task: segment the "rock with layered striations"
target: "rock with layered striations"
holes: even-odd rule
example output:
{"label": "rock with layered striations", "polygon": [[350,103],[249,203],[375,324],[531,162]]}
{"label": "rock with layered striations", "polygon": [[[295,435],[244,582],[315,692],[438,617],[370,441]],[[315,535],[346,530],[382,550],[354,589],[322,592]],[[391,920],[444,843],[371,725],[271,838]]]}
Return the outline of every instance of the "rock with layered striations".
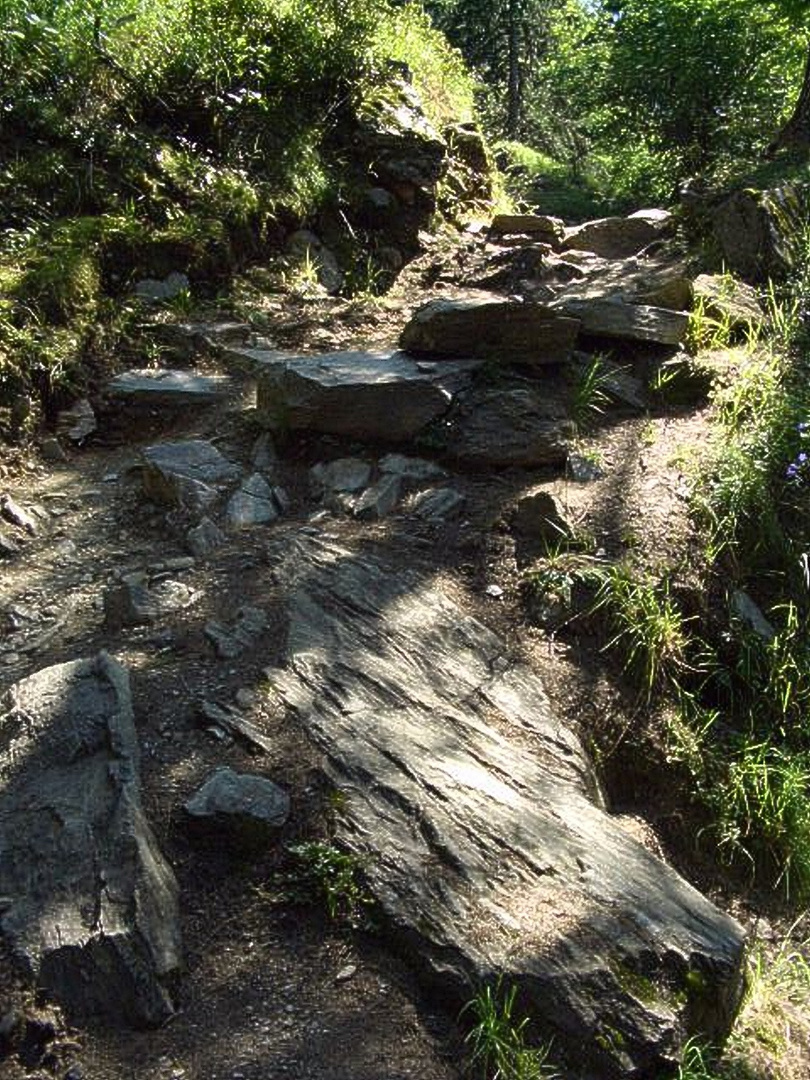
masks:
{"label": "rock with layered striations", "polygon": [[49,667],[16,684],[9,693],[0,725],[0,929],[32,978],[62,1005],[70,1016],[102,1015],[118,1023],[159,1024],[173,1014],[172,986],[181,961],[176,881],[145,818],[140,801],[137,744],[127,672],[104,652],[93,658]]}
{"label": "rock with layered striations", "polygon": [[578,737],[555,717],[538,676],[510,657],[503,641],[415,573],[398,572],[384,561],[303,534],[279,547],[278,578],[287,589],[289,622],[283,666],[268,672],[273,687],[323,754],[326,771],[342,797],[336,839],[361,858],[369,889],[410,957],[450,997],[469,1000],[473,988],[500,976],[516,990],[558,1052],[600,1078],[656,1078],[669,1073],[687,1037],[721,1041],[728,1032],[743,993],[743,934],[741,928],[638,842],[602,805],[596,774]]}
{"label": "rock with layered striations", "polygon": [[477,362],[437,363],[419,361],[400,352],[340,352],[310,357],[300,357],[267,365],[258,382],[257,410],[259,419],[272,429],[308,430],[363,439],[398,441],[412,438],[430,423],[447,412],[457,391],[469,385]]}
{"label": "rock with layered striations", "polygon": [[476,357],[533,364],[550,364],[566,361],[573,351],[579,330],[578,320],[539,303],[518,301],[488,294],[455,299],[437,299],[430,301],[417,311],[403,330],[400,340],[401,347],[414,354],[455,357]]}
{"label": "rock with layered striations", "polygon": [[679,345],[685,338],[690,316],[685,312],[635,303],[628,303],[617,296],[601,299],[561,299],[557,305],[561,311],[579,319],[583,334],[596,337],[604,337],[666,345]]}

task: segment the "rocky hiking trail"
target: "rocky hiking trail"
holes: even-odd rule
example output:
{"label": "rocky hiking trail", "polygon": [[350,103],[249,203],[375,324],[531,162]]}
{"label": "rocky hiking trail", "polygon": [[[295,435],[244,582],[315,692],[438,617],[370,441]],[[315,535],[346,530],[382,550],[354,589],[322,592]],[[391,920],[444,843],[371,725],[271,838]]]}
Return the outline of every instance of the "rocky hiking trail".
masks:
{"label": "rocky hiking trail", "polygon": [[[120,374],[89,407],[74,409],[46,460],[21,462],[3,478],[0,673],[5,694],[0,731],[0,1069],[5,1077],[189,1078],[431,1078],[462,1076],[465,1051],[458,1012],[482,980],[507,979],[569,1077],[659,1077],[689,1036],[724,1037],[742,993],[743,927],[680,876],[697,872],[679,849],[666,794],[598,771],[588,751],[595,731],[625,732],[635,709],[592,648],[565,631],[576,612],[564,596],[527,597],[523,576],[541,555],[587,537],[583,559],[606,566],[630,551],[643,563],[676,567],[693,539],[684,462],[706,435],[705,392],[666,409],[647,389],[657,370],[682,375],[689,306],[717,285],[690,275],[668,246],[669,215],[656,211],[566,229],[553,219],[513,215],[417,258],[382,302],[280,296],[265,310],[262,331],[208,315],[198,323],[146,317],[142,332],[161,347],[161,368]],[[349,852],[363,879],[330,898],[341,912],[353,901],[358,930],[313,907],[312,859],[319,853]],[[594,353],[606,354],[596,399],[577,394]],[[757,319],[757,311],[735,297],[734,319]],[[308,866],[289,849],[312,842]],[[701,884],[723,900],[710,872]]]}

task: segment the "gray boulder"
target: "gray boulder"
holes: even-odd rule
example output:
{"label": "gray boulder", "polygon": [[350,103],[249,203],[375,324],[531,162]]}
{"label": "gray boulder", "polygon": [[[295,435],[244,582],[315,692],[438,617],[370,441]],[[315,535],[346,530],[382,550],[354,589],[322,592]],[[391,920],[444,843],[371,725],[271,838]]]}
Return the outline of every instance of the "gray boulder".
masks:
{"label": "gray boulder", "polygon": [[636,254],[655,241],[665,236],[671,231],[672,216],[669,212],[660,210],[641,210],[627,217],[610,217],[591,221],[567,231],[563,246],[565,250],[579,250],[591,252],[608,259],[622,259]]}
{"label": "gray boulder", "polygon": [[382,473],[396,475],[407,481],[426,481],[440,479],[447,476],[447,471],[433,462],[420,458],[409,457],[401,454],[391,453],[379,460],[379,468]]}
{"label": "gray boulder", "polygon": [[750,282],[761,283],[770,278],[783,279],[799,265],[805,246],[804,234],[810,190],[806,185],[787,184],[765,192],[749,189],[737,191],[715,203],[707,210],[710,228],[725,265],[731,272]]}
{"label": "gray boulder", "polygon": [[412,503],[412,511],[415,517],[434,523],[441,522],[458,513],[466,501],[465,496],[453,488],[444,487],[425,491],[417,494]]}
{"label": "gray boulder", "polygon": [[280,511],[271,487],[261,474],[254,473],[244,481],[228,501],[225,510],[225,518],[227,526],[232,529],[240,529],[272,522],[279,517]]}
{"label": "gray boulder", "polygon": [[362,860],[369,890],[411,959],[449,999],[468,1000],[473,988],[501,977],[516,987],[544,1036],[554,1037],[556,1050],[593,1076],[652,1080],[672,1070],[687,1037],[716,1042],[726,1037],[743,993],[744,942],[741,928],[650,852],[603,807],[596,775],[579,738],[556,718],[535,673],[511,659],[503,642],[418,575],[399,572],[386,562],[302,535],[280,548],[279,579],[287,589],[289,621],[284,664],[269,674],[274,688],[321,752],[329,779],[343,795],[336,839]]}
{"label": "gray boulder", "polygon": [[226,535],[209,517],[203,517],[199,524],[188,530],[186,537],[186,543],[191,554],[196,557],[202,557],[210,554],[224,544],[227,539]]}
{"label": "gray boulder", "polygon": [[163,279],[143,279],[135,283],[135,295],[140,299],[146,302],[153,303],[170,300],[189,290],[191,282],[185,273],[173,271]]}
{"label": "gray boulder", "polygon": [[142,482],[144,493],[153,502],[194,511],[204,510],[216,502],[222,490],[241,476],[241,468],[226,459],[210,442],[201,439],[157,444],[143,450]]}
{"label": "gray boulder", "polygon": [[184,805],[185,813],[197,827],[230,832],[240,841],[268,839],[286,823],[290,809],[290,800],[286,791],[263,776],[237,773],[224,766],[210,774],[201,787]]}
{"label": "gray boulder", "polygon": [[364,439],[398,441],[412,438],[432,421],[446,413],[456,392],[469,384],[477,364],[473,361],[448,364],[421,362],[398,352],[340,352],[268,364],[258,381],[257,408],[259,419],[271,429],[309,430]]}
{"label": "gray boulder", "polygon": [[124,400],[133,405],[159,405],[184,407],[210,404],[223,399],[230,391],[232,380],[227,376],[206,376],[193,371],[173,369],[133,369],[117,376],[108,383],[108,392],[112,397]]}
{"label": "gray boulder", "polygon": [[554,545],[571,538],[574,531],[563,510],[551,493],[540,490],[524,495],[517,503],[511,522],[512,531],[522,537]]}
{"label": "gray boulder", "polygon": [[388,516],[396,506],[401,496],[402,490],[402,478],[394,473],[383,476],[361,494],[353,508],[353,515],[360,520],[376,520]]}
{"label": "gray boulder", "polygon": [[16,684],[8,694],[0,725],[0,930],[32,978],[59,1002],[70,1016],[102,1015],[116,1023],[160,1024],[173,1014],[172,987],[181,963],[176,881],[157,844],[141,808],[136,737],[127,672],[104,652],[93,659],[73,661],[43,670]]}
{"label": "gray boulder", "polygon": [[580,326],[577,319],[538,303],[505,299],[499,296],[485,294],[461,299],[434,299],[418,309],[402,332],[399,344],[408,352],[440,357],[477,357],[534,364],[558,363],[569,359],[574,347]]}

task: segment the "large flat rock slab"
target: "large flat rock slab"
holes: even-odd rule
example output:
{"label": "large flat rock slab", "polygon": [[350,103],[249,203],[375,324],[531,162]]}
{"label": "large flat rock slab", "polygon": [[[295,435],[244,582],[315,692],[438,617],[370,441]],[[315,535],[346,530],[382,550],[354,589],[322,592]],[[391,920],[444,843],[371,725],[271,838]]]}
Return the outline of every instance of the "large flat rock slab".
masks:
{"label": "large flat rock slab", "polygon": [[563,299],[557,302],[558,309],[579,319],[583,335],[612,338],[671,346],[678,345],[685,339],[689,322],[689,313],[638,303],[628,303],[615,295],[607,298]]}
{"label": "large flat rock slab", "polygon": [[102,1015],[114,1021],[147,1026],[165,1021],[174,1013],[171,988],[181,961],[176,881],[145,818],[140,801],[137,745],[127,672],[104,652],[95,657],[47,668],[16,684],[6,697],[0,723],[0,929],[31,978],[56,998],[70,1016]]}
{"label": "large flat rock slab", "polygon": [[344,549],[314,535],[300,533],[278,547],[278,578],[288,592],[289,627],[284,665],[267,673],[275,689],[323,753],[328,776],[341,793],[337,838],[362,859],[369,887],[408,954],[447,995],[467,1000],[480,981],[504,975],[561,1053],[589,1076],[649,1078],[664,1076],[688,1036],[720,1041],[729,1031],[742,991],[743,936],[741,928],[644,847],[603,808],[596,776],[579,738],[555,717],[538,676],[510,658],[501,640],[416,573],[398,572],[384,560]]}
{"label": "large flat rock slab", "polygon": [[534,365],[559,363],[570,359],[580,327],[578,319],[539,303],[511,299],[485,294],[481,296],[432,300],[416,311],[402,332],[400,342],[402,348],[414,354],[453,357],[464,356],[518,362]]}
{"label": "large flat rock slab", "polygon": [[376,440],[399,441],[411,438],[448,411],[456,393],[468,385],[478,364],[474,361],[460,361],[452,364],[422,361],[398,352],[372,352],[348,351],[314,356],[280,360],[266,364],[258,379],[257,410],[259,419],[272,429],[302,430]]}
{"label": "large flat rock slab", "polygon": [[181,407],[212,404],[227,397],[232,387],[232,379],[227,376],[201,374],[191,370],[177,369],[132,369],[113,378],[107,386],[111,396],[134,405]]}

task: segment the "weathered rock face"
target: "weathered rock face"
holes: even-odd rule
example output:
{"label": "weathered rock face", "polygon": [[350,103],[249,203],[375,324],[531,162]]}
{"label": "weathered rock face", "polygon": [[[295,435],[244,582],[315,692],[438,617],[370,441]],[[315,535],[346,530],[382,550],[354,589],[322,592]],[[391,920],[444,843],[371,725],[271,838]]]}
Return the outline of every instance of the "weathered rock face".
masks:
{"label": "weathered rock face", "polygon": [[403,349],[416,354],[456,357],[476,357],[518,361],[530,364],[558,363],[568,359],[574,347],[579,329],[579,320],[564,315],[538,303],[514,301],[495,296],[486,295],[473,298],[432,300],[417,311],[402,332],[400,343]]}
{"label": "weathered rock face", "polygon": [[728,1034],[742,991],[743,934],[738,926],[635,840],[601,805],[598,782],[577,736],[556,721],[540,682],[530,670],[509,660],[502,641],[422,580],[308,535],[280,547],[279,577],[289,590],[289,627],[285,667],[272,673],[272,684],[324,754],[327,772],[344,797],[338,827],[340,840],[364,860],[368,884],[411,957],[447,992],[468,999],[471,985],[502,974],[555,1040],[555,1047],[593,1076],[647,1078],[662,1076],[689,1035],[718,1040]]}
{"label": "weathered rock face", "polygon": [[607,259],[620,259],[634,255],[667,233],[671,226],[672,215],[665,211],[657,210],[643,210],[627,217],[609,217],[588,222],[568,232],[563,245],[566,250],[579,250],[588,251]]}
{"label": "weathered rock face", "polygon": [[726,266],[734,273],[750,282],[764,282],[770,277],[783,278],[792,270],[800,253],[809,195],[806,188],[796,185],[786,186],[763,192],[751,190],[737,191],[715,205],[708,211],[711,229]]}
{"label": "weathered rock face", "polygon": [[446,435],[446,450],[459,460],[470,464],[494,466],[532,466],[563,463],[577,431],[560,401],[540,387],[528,385],[511,389],[489,388],[476,389],[464,395],[451,415]]}
{"label": "weathered rock face", "polygon": [[258,381],[257,407],[259,418],[270,428],[313,431],[376,440],[397,441],[413,437],[432,421],[446,413],[457,391],[468,385],[477,365],[473,362],[445,363],[438,364],[418,361],[401,353],[341,352],[268,364]]}
{"label": "weathered rock face", "polygon": [[664,345],[678,345],[685,339],[689,318],[685,312],[625,302],[616,296],[604,299],[570,299],[564,298],[557,302],[560,311],[578,318],[583,334],[599,337],[608,337],[631,341],[641,341]]}
{"label": "weathered rock face", "polygon": [[377,195],[376,200],[379,217],[369,216],[371,204],[367,193],[352,212],[358,222],[381,230],[384,239],[412,252],[419,248],[418,232],[427,226],[436,206],[437,185],[447,169],[447,145],[426,117],[419,97],[404,71],[390,75],[381,79],[377,87],[365,95],[361,112],[354,119],[349,140],[358,170],[358,181],[362,177],[371,189],[387,192],[389,198],[384,201]]}
{"label": "weathered rock face", "polygon": [[117,1022],[160,1024],[173,1013],[171,985],[181,963],[176,881],[160,852],[140,805],[138,754],[127,672],[103,652],[94,659],[75,661],[42,670],[11,688],[0,724],[0,929],[33,978],[73,1016],[101,1014]]}

